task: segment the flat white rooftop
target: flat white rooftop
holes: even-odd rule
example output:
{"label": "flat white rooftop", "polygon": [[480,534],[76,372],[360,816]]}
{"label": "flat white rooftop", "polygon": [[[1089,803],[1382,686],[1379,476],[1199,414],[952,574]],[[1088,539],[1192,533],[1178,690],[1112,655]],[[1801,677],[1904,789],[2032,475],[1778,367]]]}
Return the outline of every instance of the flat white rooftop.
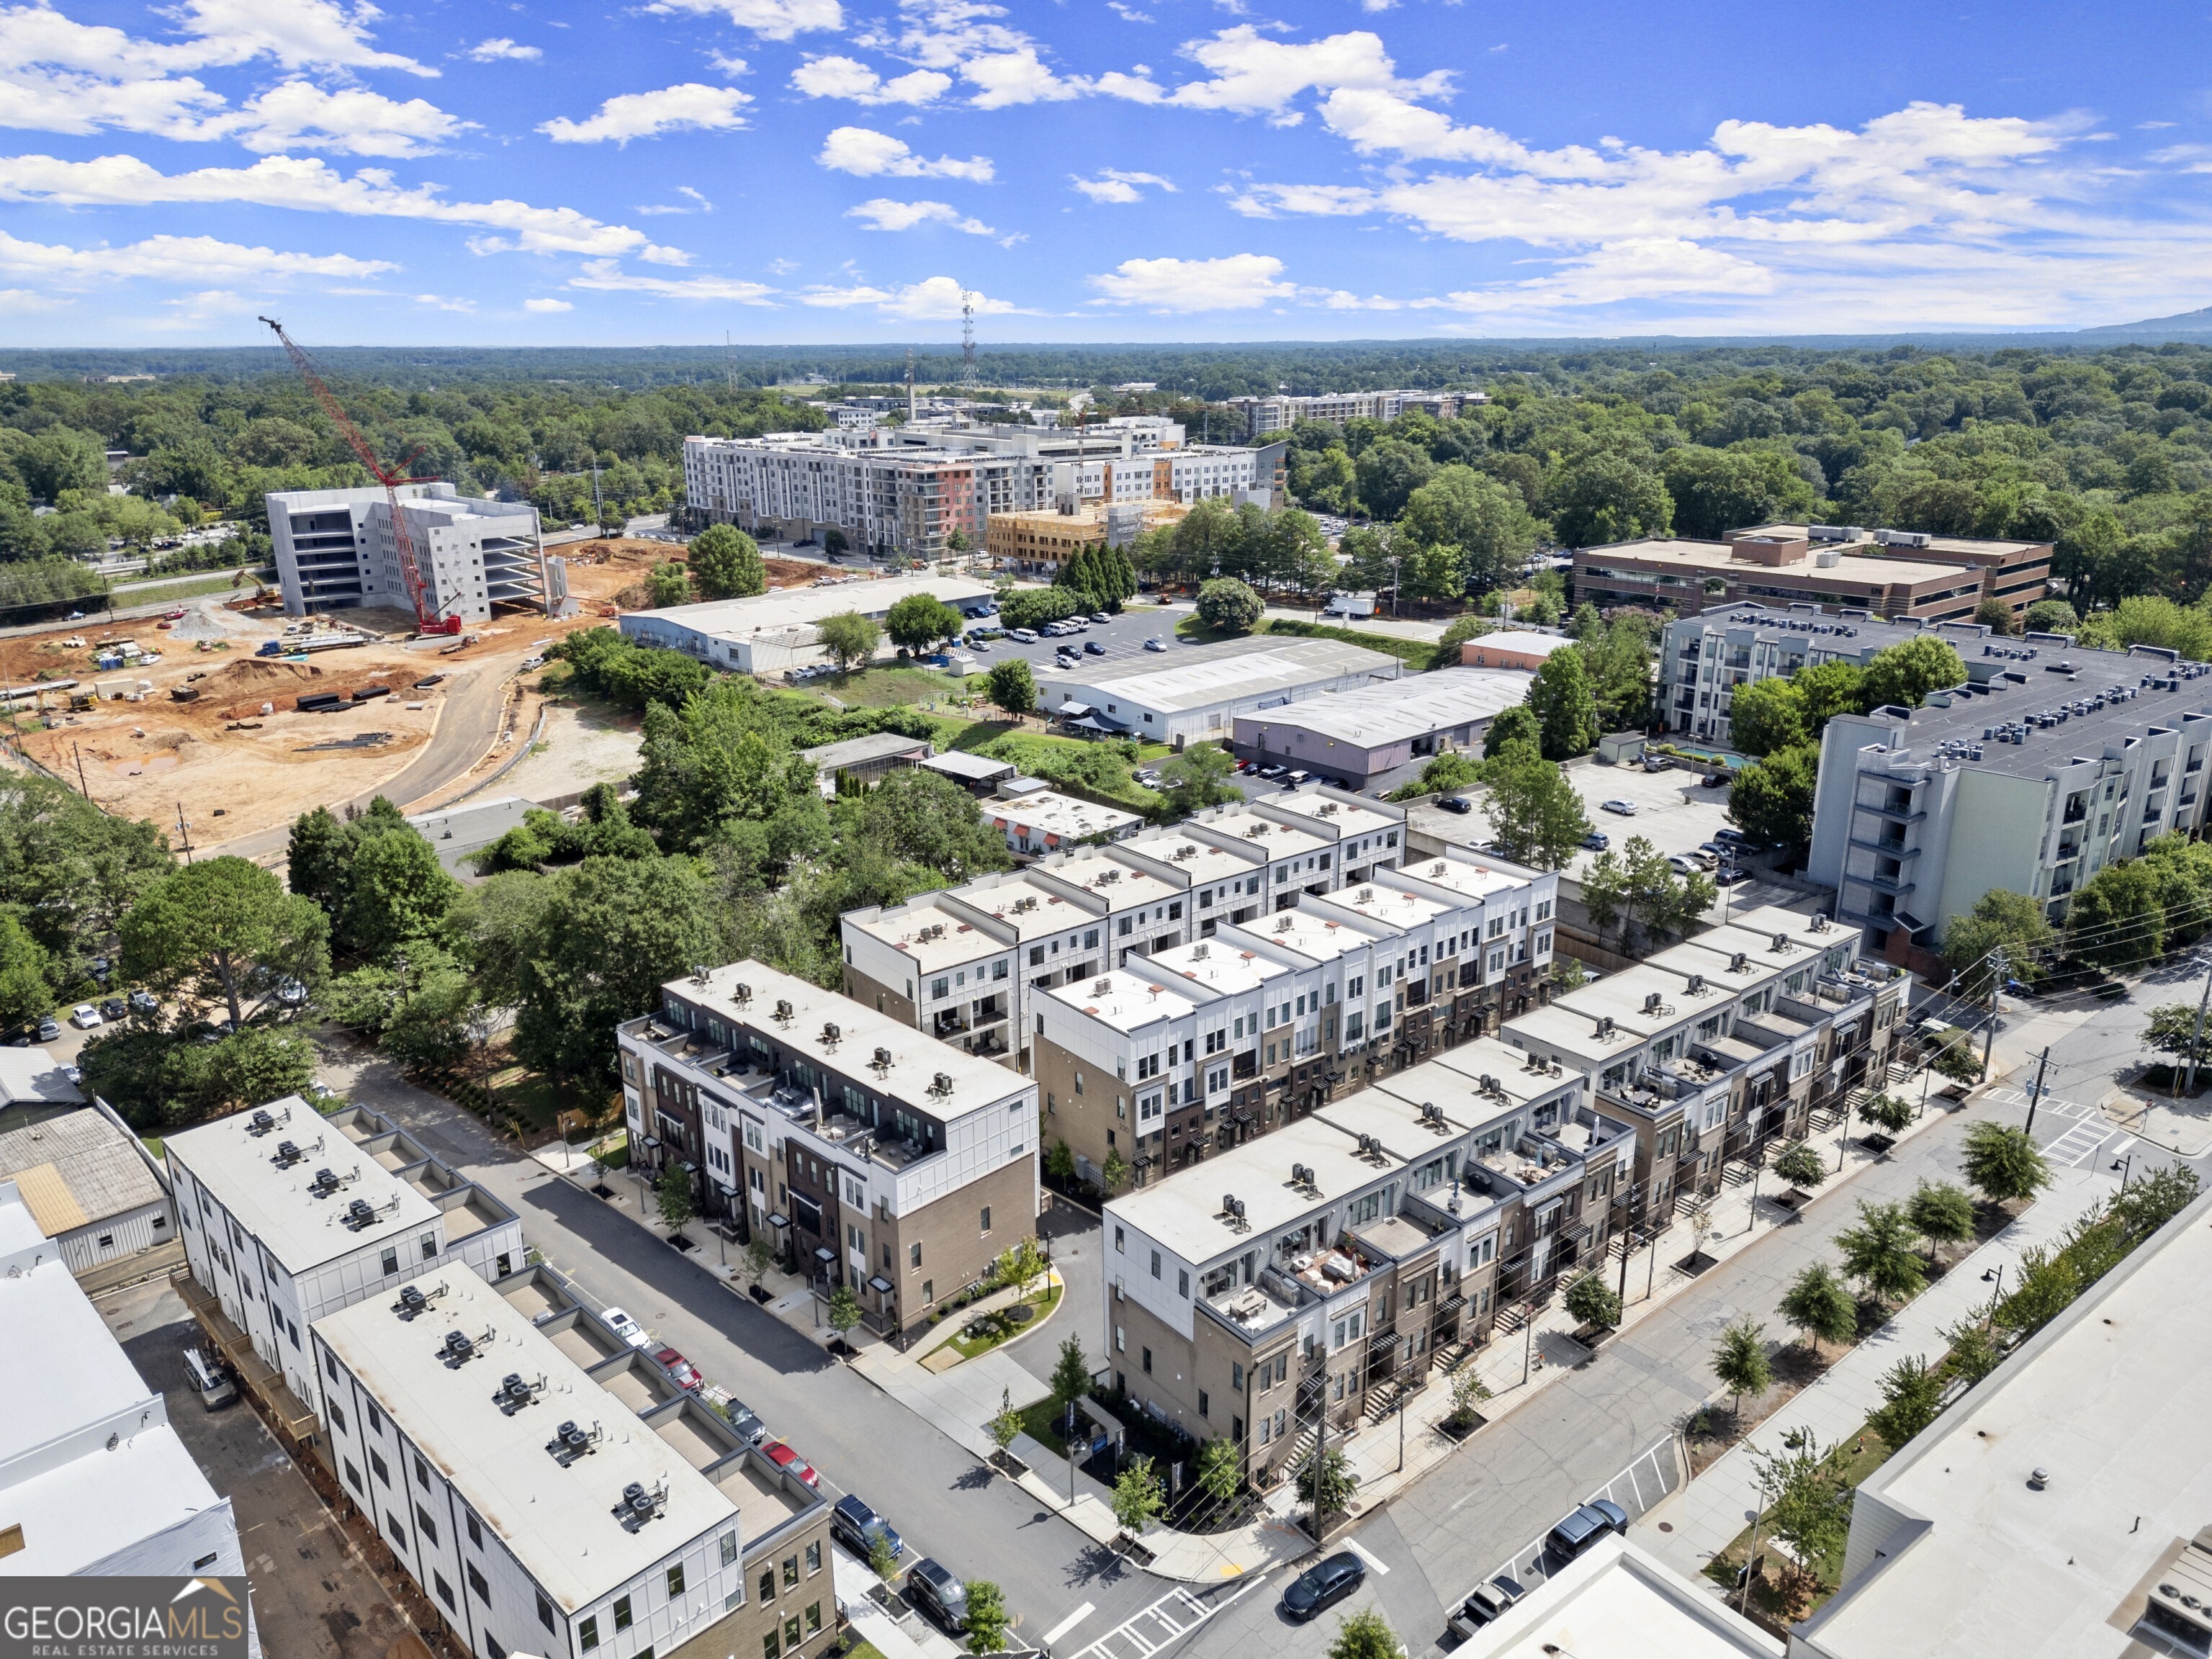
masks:
{"label": "flat white rooftop", "polygon": [[[424,1313],[403,1323],[381,1295],[316,1322],[314,1330],[401,1430],[443,1474],[546,1593],[573,1614],[703,1534],[737,1524],[738,1510],[727,1497],[477,1274],[459,1265],[412,1281],[426,1294],[444,1286]],[[659,1516],[628,1531],[612,1511],[631,1481],[652,1490],[665,1482],[667,1503]],[[562,1419],[605,1431],[595,1451],[563,1468],[544,1448]],[[547,1381],[537,1402],[507,1416],[492,1397],[507,1373]],[[477,1343],[475,1357],[449,1367],[441,1346],[453,1331]]]}
{"label": "flat white rooftop", "polygon": [[1149,958],[1158,973],[1173,974],[1212,991],[1225,994],[1254,990],[1286,970],[1280,963],[1226,939],[1201,939],[1159,951]]}
{"label": "flat white rooftop", "polygon": [[1240,720],[1260,725],[1293,726],[1331,740],[1361,748],[1376,748],[1494,717],[1504,708],[1523,702],[1534,675],[1524,671],[1454,668],[1438,673],[1326,694],[1241,716]]}
{"label": "flat white rooftop", "polygon": [[991,597],[994,590],[988,585],[959,578],[908,576],[886,578],[823,588],[807,587],[774,591],[756,596],[699,603],[625,614],[625,632],[632,631],[628,624],[661,622],[702,634],[738,641],[814,625],[829,617],[850,612],[881,618],[900,599],[921,592],[951,605]]}
{"label": "flat white rooftop", "polygon": [[86,1098],[77,1086],[70,1081],[63,1066],[45,1048],[33,1046],[22,1048],[0,1047],[0,1104],[40,1103],[57,1104],[83,1104]]}
{"label": "flat white rooftop", "polygon": [[1048,673],[1040,678],[1051,690],[1088,690],[1079,701],[1098,704],[1109,700],[1170,714],[1317,684],[1351,675],[1381,675],[1395,680],[1401,665],[1396,657],[1334,640],[1267,636],[1221,641],[1182,651],[1169,665],[1095,678],[1085,673]]}
{"label": "flat white rooftop", "polygon": [[1782,1659],[1783,1644],[1632,1542],[1610,1536],[1560,1572],[1537,1583],[1524,1600],[1455,1650],[1458,1659]]}
{"label": "flat white rooftop", "polygon": [[881,915],[864,921],[848,918],[847,925],[885,944],[913,961],[921,974],[960,965],[1013,949],[1012,945],[988,933],[948,906],[939,902],[945,894],[923,895],[895,915]]}
{"label": "flat white rooftop", "polygon": [[2170,1565],[2212,1518],[2212,1416],[2206,1393],[2212,1373],[2212,1197],[2205,1197],[2115,1268],[1871,1476],[1856,1500],[1844,1589],[1805,1629],[1806,1653],[1832,1659],[2104,1659],[2183,1649],[2132,1646],[2129,1630]]}
{"label": "flat white rooftop", "polygon": [[[1257,1243],[1264,1251],[1277,1232],[1294,1226],[1328,1205],[1402,1167],[1402,1160],[1387,1159],[1381,1164],[1358,1155],[1354,1139],[1333,1124],[1311,1116],[1208,1158],[1198,1179],[1170,1176],[1111,1200],[1107,1211],[1194,1264]],[[1221,1217],[1220,1199],[1231,1194],[1246,1205],[1246,1230],[1233,1230]],[[1314,1171],[1317,1193],[1291,1182],[1292,1164],[1304,1164]]]}
{"label": "flat white rooftop", "polygon": [[1046,994],[1072,1009],[1125,1036],[1188,1014],[1198,1005],[1195,999],[1183,994],[1182,977],[1164,972],[1146,975],[1119,969],[1056,988]]}
{"label": "flat white rooftop", "polygon": [[[168,1158],[186,1169],[266,1248],[287,1273],[295,1275],[370,1245],[402,1238],[434,1225],[440,1212],[426,1195],[364,1152],[299,1097],[292,1096],[166,1137]],[[351,1203],[358,1199],[375,1211],[374,1219],[357,1231],[343,1224]],[[331,1197],[318,1197],[309,1189],[319,1171],[327,1168],[342,1182]],[[280,1146],[293,1143],[301,1156],[288,1166],[278,1163]],[[264,1111],[276,1122],[264,1134],[255,1133],[254,1118]]]}
{"label": "flat white rooftop", "polygon": [[1143,823],[1142,815],[1047,790],[982,803],[982,811],[1002,831],[1011,827],[1018,833],[1026,830],[1033,835],[1051,835],[1069,842],[1099,834],[1115,834]]}

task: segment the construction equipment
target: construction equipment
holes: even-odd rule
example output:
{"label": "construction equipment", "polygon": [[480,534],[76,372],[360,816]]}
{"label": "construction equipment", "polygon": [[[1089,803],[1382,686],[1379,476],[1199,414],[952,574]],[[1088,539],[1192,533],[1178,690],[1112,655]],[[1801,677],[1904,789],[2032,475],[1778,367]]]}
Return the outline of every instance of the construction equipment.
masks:
{"label": "construction equipment", "polygon": [[463,627],[460,617],[438,617],[423,578],[408,523],[399,509],[397,485],[404,482],[420,482],[408,470],[415,457],[411,453],[395,468],[387,468],[377,458],[368,441],[346,413],[307,353],[286,333],[279,321],[264,316],[258,319],[271,328],[319,404],[344,437],[362,463],[386,489],[403,576],[420,631],[424,634],[457,634]]}

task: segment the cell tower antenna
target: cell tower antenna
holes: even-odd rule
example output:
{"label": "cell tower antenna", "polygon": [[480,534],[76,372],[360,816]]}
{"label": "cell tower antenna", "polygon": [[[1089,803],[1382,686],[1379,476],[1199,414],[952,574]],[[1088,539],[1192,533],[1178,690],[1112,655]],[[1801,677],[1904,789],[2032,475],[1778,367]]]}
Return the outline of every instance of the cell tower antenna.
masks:
{"label": "cell tower antenna", "polygon": [[273,331],[319,407],[346,441],[365,468],[385,488],[404,586],[415,612],[419,631],[425,633],[460,633],[463,619],[459,614],[440,618],[422,574],[408,522],[401,511],[396,487],[400,483],[425,482],[410,472],[420,447],[390,468],[380,462],[365,434],[348,415],[311,356],[286,333],[279,321],[264,316],[258,319]]}
{"label": "cell tower antenna", "polygon": [[974,304],[975,295],[963,287],[962,290],[962,356],[961,385],[963,392],[972,395],[977,386],[977,377],[974,331]]}

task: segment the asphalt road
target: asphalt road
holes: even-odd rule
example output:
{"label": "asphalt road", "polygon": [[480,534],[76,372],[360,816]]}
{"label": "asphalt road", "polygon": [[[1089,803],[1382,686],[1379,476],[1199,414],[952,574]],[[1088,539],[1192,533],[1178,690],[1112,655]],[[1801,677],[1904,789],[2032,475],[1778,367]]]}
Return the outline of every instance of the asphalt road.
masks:
{"label": "asphalt road", "polygon": [[[495,1139],[477,1119],[404,1082],[382,1063],[326,1066],[324,1074],[356,1100],[392,1115],[428,1148],[515,1207],[529,1242],[599,1306],[620,1305],[751,1408],[818,1470],[832,1493],[855,1490],[893,1521],[915,1552],[935,1557],[959,1576],[998,1582],[1026,1634],[1042,1633],[1089,1603],[1081,1627],[1113,1626],[1137,1613],[1170,1587],[1134,1570],[1002,1479],[990,1477],[972,1455],[810,1342],[616,1210],[643,1201],[640,1184],[617,1176],[613,1204],[553,1175]],[[1034,1374],[1047,1370],[1063,1335],[1085,1332],[1080,1313],[1098,1304],[1095,1260],[1086,1295],[1012,1350]]]}

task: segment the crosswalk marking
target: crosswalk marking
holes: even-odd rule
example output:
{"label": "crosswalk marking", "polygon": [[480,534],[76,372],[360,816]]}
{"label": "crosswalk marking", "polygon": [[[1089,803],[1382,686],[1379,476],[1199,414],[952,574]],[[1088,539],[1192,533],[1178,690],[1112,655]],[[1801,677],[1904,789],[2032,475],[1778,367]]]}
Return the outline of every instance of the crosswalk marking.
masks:
{"label": "crosswalk marking", "polygon": [[[1073,1659],[1147,1659],[1207,1621],[1254,1586],[1261,1574],[1217,1604],[1201,1602],[1182,1585],[1073,1656]],[[1044,1638],[1046,1646],[1091,1610],[1089,1603]]]}
{"label": "crosswalk marking", "polygon": [[1347,1540],[1348,1547],[1378,1575],[1387,1576],[1391,1570],[1389,1566],[1360,1544],[1357,1539]]}
{"label": "crosswalk marking", "polygon": [[1044,1635],[1043,1641],[1047,1646],[1066,1634],[1095,1610],[1095,1603],[1086,1601]]}

